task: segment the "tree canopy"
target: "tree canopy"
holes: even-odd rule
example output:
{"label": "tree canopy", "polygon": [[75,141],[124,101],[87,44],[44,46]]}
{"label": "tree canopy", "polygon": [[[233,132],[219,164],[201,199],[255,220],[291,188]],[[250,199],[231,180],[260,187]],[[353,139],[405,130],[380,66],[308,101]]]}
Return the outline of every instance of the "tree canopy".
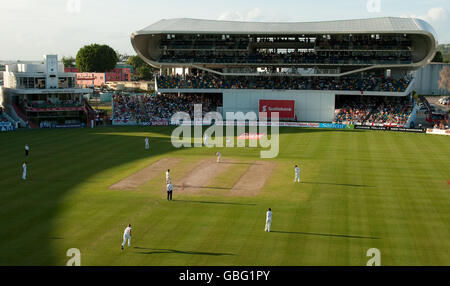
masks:
{"label": "tree canopy", "polygon": [[71,68],[76,66],[76,65],[75,61],[76,62],[75,58],[71,57],[64,57],[63,56],[62,61],[64,65],[64,67],[69,67]]}
{"label": "tree canopy", "polygon": [[118,59],[116,51],[107,45],[92,44],[82,47],[78,52],[76,58],[76,65],[78,69],[82,72],[108,72],[114,69],[117,63]]}
{"label": "tree canopy", "polygon": [[151,67],[144,61],[138,56],[134,56],[130,56],[127,61],[128,64],[132,66],[135,71],[138,78],[142,80],[152,80],[153,78],[153,71]]}

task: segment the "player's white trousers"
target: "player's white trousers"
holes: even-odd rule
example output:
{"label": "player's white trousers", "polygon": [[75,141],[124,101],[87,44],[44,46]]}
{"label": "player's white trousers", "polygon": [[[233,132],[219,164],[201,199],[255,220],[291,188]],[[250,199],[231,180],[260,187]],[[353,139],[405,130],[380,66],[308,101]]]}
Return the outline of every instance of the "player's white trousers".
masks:
{"label": "player's white trousers", "polygon": [[296,174],[295,176],[295,180],[293,181],[297,182],[300,182],[300,174]]}
{"label": "player's white trousers", "polygon": [[26,172],[23,172],[22,179],[25,180],[26,180]]}
{"label": "player's white trousers", "polygon": [[124,235],[123,240],[122,247],[125,246],[125,245],[128,239],[128,245],[130,248],[131,244],[131,236],[127,235]]}
{"label": "player's white trousers", "polygon": [[145,147],[146,150],[150,149],[149,148],[149,144],[146,144]]}
{"label": "player's white trousers", "polygon": [[266,231],[270,232],[271,220],[270,218],[270,220],[266,220],[265,231]]}

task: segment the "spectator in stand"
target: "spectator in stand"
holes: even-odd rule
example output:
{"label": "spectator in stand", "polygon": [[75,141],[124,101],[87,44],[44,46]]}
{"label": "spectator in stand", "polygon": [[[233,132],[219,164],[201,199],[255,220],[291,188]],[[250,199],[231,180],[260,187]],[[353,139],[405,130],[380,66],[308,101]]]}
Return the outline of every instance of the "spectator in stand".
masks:
{"label": "spectator in stand", "polygon": [[192,75],[180,76],[169,76],[161,75],[157,77],[158,87],[162,89],[175,89],[179,88],[188,89],[265,89],[302,90],[339,90],[362,91],[377,91],[400,92],[404,92],[410,83],[410,79],[406,78],[396,80],[392,78],[377,77],[370,75],[364,78],[353,77],[339,78],[313,78],[315,79],[300,77],[217,77],[210,75],[196,76]]}
{"label": "spectator in stand", "polygon": [[342,105],[338,110],[335,121],[338,122],[347,122],[355,124],[380,125],[391,125],[404,126],[407,122],[412,111],[412,105],[407,100],[403,99],[367,98],[365,98],[364,101],[360,100],[361,101],[350,100],[347,102],[340,104]]}
{"label": "spectator in stand", "polygon": [[129,96],[117,94],[113,96],[114,105],[113,112],[113,120],[116,120],[124,122],[132,121],[143,122],[150,122],[155,121],[168,120],[177,112],[187,112],[192,118],[194,115],[194,104],[202,104],[202,115],[204,115],[208,112],[217,110],[217,108],[220,104],[221,97],[214,98],[200,95],[183,94],[153,95],[131,95]]}

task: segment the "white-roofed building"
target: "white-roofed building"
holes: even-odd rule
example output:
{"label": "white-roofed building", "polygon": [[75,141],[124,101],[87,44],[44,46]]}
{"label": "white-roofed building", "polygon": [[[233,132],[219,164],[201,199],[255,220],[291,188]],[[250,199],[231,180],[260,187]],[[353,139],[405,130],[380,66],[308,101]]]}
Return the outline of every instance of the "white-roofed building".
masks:
{"label": "white-roofed building", "polygon": [[0,95],[2,103],[7,113],[16,121],[20,122],[22,126],[39,127],[48,127],[58,125],[78,125],[86,123],[86,108],[84,100],[84,94],[92,94],[92,89],[87,89],[79,88],[76,84],[76,75],[73,73],[65,73],[63,63],[59,62],[56,55],[46,55],[41,63],[23,63],[19,62],[6,64],[6,70],[4,73],[4,85],[1,89]]}
{"label": "white-roofed building", "polygon": [[403,97],[411,93],[414,71],[430,63],[436,53],[437,36],[431,25],[421,19],[385,17],[380,18],[315,22],[282,22],[276,23],[225,21],[190,19],[164,19],[132,34],[131,41],[136,52],[143,60],[160,71],[156,79],[156,90],[160,93],[186,93],[215,94],[223,97],[223,114],[229,111],[258,112],[261,100],[295,100],[295,115],[299,121],[333,121],[337,98],[348,96],[392,96]]}

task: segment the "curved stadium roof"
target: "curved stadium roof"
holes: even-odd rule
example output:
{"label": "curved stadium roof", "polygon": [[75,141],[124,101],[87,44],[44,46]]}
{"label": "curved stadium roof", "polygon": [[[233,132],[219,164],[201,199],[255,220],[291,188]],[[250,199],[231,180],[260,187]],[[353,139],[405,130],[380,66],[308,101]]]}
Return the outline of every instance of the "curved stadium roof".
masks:
{"label": "curved stadium roof", "polygon": [[[318,35],[349,34],[406,34],[410,36],[413,42],[413,54],[415,61],[410,64],[384,65],[377,64],[368,68],[389,68],[393,67],[410,69],[414,69],[422,67],[429,63],[435,55],[437,46],[437,35],[432,26],[423,20],[412,18],[385,17],[381,18],[312,22],[253,22],[231,21],[205,20],[184,18],[174,19],[163,19],[131,35],[131,41],[134,49],[142,59],[154,67],[171,66],[176,66],[176,63],[159,63],[160,52],[159,41],[164,34],[208,34],[231,35],[269,35],[273,36]],[[182,64],[182,66],[192,66],[198,68],[205,68],[210,65],[206,64],[202,67],[192,64]]]}
{"label": "curved stadium roof", "polygon": [[431,33],[436,40],[436,34],[432,27],[423,20],[412,18],[404,18],[387,17],[381,18],[329,21],[317,22],[252,22],[230,21],[203,20],[186,18],[172,19],[164,19],[141,30],[132,34],[134,35],[150,34],[185,33],[214,33],[237,34],[307,34],[316,33],[320,34],[327,33],[387,33],[391,32],[400,33],[413,33],[422,32]]}

